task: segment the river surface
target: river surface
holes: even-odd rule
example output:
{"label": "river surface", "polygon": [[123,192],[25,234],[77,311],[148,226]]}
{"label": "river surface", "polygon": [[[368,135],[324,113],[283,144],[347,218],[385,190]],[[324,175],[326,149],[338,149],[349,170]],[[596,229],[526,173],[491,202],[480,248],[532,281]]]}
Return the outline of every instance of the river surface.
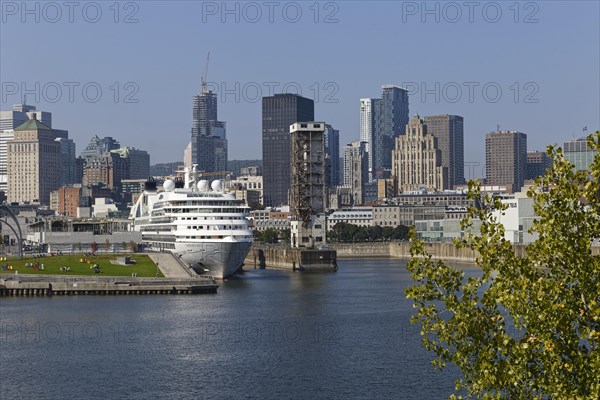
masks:
{"label": "river surface", "polygon": [[[431,365],[432,356],[421,347],[418,327],[408,323],[413,309],[402,291],[411,284],[404,261],[386,259],[366,260],[340,260],[338,273],[305,273],[271,270],[251,270],[236,278],[223,282],[215,295],[94,296],[11,298],[0,298],[0,399],[64,398],[109,399],[127,398],[304,399],[444,399],[451,395],[457,374],[452,368],[436,372]],[[469,275],[475,271],[465,266]]]}

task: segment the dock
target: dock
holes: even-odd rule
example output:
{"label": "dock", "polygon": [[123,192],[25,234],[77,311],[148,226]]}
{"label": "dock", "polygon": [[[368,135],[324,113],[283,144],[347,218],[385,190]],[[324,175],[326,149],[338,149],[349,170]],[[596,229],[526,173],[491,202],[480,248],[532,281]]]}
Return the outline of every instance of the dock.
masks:
{"label": "dock", "polygon": [[99,277],[81,276],[33,275],[27,276],[21,275],[9,276],[3,276],[0,280],[0,297],[13,296],[61,296],[84,295],[128,295],[189,294],[205,294],[216,293],[218,286],[214,278],[210,276],[198,276],[192,279],[160,278]]}

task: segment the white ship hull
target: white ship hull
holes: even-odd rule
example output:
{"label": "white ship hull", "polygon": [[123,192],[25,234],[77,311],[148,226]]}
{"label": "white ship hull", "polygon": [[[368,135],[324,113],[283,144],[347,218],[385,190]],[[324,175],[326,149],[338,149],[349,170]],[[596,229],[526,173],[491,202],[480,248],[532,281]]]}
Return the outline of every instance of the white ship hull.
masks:
{"label": "white ship hull", "polygon": [[251,241],[246,241],[225,240],[217,242],[179,242],[175,244],[174,255],[179,258],[186,264],[190,266],[199,274],[207,274],[219,279],[223,279],[232,275],[242,266],[251,246]]}

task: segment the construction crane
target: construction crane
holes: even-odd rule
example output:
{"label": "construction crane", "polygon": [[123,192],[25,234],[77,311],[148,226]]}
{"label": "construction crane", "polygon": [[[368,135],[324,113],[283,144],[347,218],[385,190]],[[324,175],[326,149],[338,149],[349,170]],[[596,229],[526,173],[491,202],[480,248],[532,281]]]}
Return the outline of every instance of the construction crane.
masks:
{"label": "construction crane", "polygon": [[209,51],[207,56],[204,74],[202,78],[202,93],[203,95],[207,93],[207,79],[206,81],[208,71],[210,55],[210,51]]}

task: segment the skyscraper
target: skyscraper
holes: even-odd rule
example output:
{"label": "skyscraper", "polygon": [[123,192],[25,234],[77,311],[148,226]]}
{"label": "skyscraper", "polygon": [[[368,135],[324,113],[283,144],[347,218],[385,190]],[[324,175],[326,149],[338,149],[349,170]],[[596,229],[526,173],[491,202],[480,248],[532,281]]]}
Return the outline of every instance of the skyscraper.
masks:
{"label": "skyscraper", "polygon": [[381,104],[382,99],[364,98],[360,100],[360,141],[365,143],[365,149],[368,155],[368,162],[369,180],[372,180],[373,162],[373,154],[372,150],[375,138],[374,136],[377,129],[377,123],[379,114],[377,111]]}
{"label": "skyscraper", "polygon": [[392,169],[391,154],[394,148],[394,138],[404,134],[405,128],[409,121],[409,103],[407,90],[393,85],[382,85],[382,99],[365,98],[361,99],[360,134],[360,139],[366,143],[366,149],[369,159],[369,179],[374,180],[385,175],[384,171]]}
{"label": "skyscraper", "polygon": [[438,142],[436,137],[428,133],[428,127],[420,117],[416,114],[406,126],[406,134],[395,139],[395,148],[392,155],[393,159],[393,175],[397,180],[398,192],[417,190],[423,188],[434,191],[441,191],[448,188],[448,169],[442,165],[441,151],[438,147]]}
{"label": "skyscraper", "polygon": [[427,127],[427,133],[437,138],[437,146],[441,151],[441,159],[442,165],[448,169],[448,188],[452,188],[457,184],[465,184],[464,171],[464,126],[463,117],[456,115],[449,115],[424,116],[424,122]]}
{"label": "skyscraper", "polygon": [[291,150],[290,133],[290,126],[296,122],[314,120],[314,101],[295,94],[274,94],[276,95],[262,98],[262,142],[264,201],[266,206],[274,206],[288,204],[288,193],[290,189],[290,154]]}
{"label": "skyscraper", "polygon": [[217,121],[217,95],[211,91],[206,91],[203,87],[203,93],[198,96],[193,96],[192,122],[191,137],[192,151],[191,149],[192,164],[197,164],[198,171],[212,172],[225,171],[227,162],[227,151],[226,128],[225,122]]}
{"label": "skyscraper", "polygon": [[76,145],[73,140],[66,138],[62,137],[58,137],[54,140],[60,144],[61,168],[61,176],[60,185],[71,185],[75,183],[81,183],[76,181]]}
{"label": "skyscraper", "polygon": [[[7,170],[7,155],[8,141],[12,140],[14,130],[29,120],[34,118],[49,128],[52,128],[52,112],[38,111],[35,106],[23,104],[13,105],[12,110],[4,111],[0,111],[0,191],[7,192],[7,183],[8,179]],[[53,130],[56,137],[61,137],[68,138],[68,132],[60,130]]]}
{"label": "skyscraper", "polygon": [[61,173],[61,164],[60,143],[56,142],[52,129],[37,120],[37,115],[14,130],[14,138],[8,142],[7,161],[8,183],[7,198],[9,202],[24,202],[48,204],[50,199],[50,192],[60,187]]}
{"label": "skyscraper", "polygon": [[523,186],[527,165],[527,134],[515,131],[499,131],[486,134],[486,184],[495,185],[512,185],[512,190],[516,192]]}
{"label": "skyscraper", "polygon": [[339,186],[339,130],[334,129],[331,125],[327,124],[325,126],[324,140],[325,142],[325,150],[327,157],[327,173],[328,179],[327,183],[328,187]]}

